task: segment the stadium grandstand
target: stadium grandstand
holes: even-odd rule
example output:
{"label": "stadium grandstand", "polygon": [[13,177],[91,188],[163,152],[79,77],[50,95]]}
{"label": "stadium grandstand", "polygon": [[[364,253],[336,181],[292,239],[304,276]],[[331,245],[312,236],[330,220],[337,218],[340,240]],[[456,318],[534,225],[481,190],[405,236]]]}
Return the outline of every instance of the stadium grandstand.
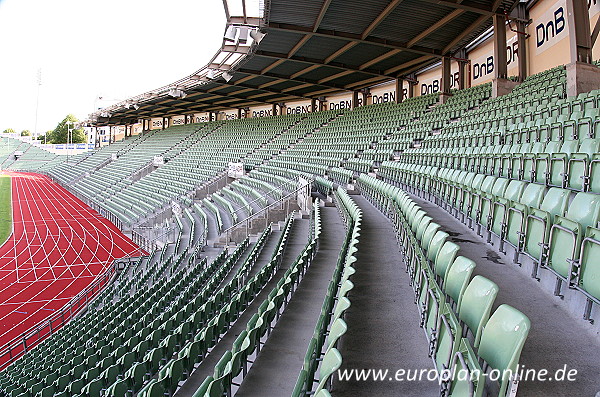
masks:
{"label": "stadium grandstand", "polygon": [[203,68],[173,83],[130,98],[90,114],[84,123],[88,131],[109,130],[108,139],[98,140],[94,150],[67,157],[18,137],[0,136],[0,170],[11,182],[12,232],[0,249],[0,395],[15,397],[82,396],[304,397],[405,396],[481,397],[600,396],[600,246],[600,4],[594,0],[267,0],[250,8],[244,0],[223,0],[227,22],[221,48]]}

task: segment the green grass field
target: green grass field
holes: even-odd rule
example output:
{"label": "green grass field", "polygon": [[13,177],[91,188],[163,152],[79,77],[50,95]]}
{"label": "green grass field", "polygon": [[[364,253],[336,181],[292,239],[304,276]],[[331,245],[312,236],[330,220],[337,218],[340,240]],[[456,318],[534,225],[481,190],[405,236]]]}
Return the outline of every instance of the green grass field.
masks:
{"label": "green grass field", "polygon": [[12,229],[12,222],[11,199],[11,180],[9,176],[4,175],[0,175],[0,245],[2,245],[6,240],[11,233]]}

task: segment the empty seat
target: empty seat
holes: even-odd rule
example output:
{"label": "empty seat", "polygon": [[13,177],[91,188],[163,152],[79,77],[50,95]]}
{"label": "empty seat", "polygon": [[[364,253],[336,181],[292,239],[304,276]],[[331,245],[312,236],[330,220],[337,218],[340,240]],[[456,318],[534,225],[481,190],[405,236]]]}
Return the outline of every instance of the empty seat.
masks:
{"label": "empty seat", "polygon": [[461,302],[456,311],[448,310],[441,312],[439,317],[437,335],[433,349],[433,356],[438,370],[448,369],[452,358],[458,351],[462,338],[468,337],[471,345],[478,347],[482,336],[482,332],[488,320],[492,306],[496,298],[499,288],[494,282],[481,276],[475,276],[464,291]]}
{"label": "empty seat", "polygon": [[597,227],[600,216],[600,196],[587,193],[578,193],[573,200],[564,216],[557,216],[555,221],[550,230],[549,242],[547,246],[548,251],[546,255],[547,260],[542,265],[553,272],[557,277],[557,282],[555,294],[559,296],[561,287],[563,281],[570,283],[572,263],[579,258],[581,243],[587,227]]}
{"label": "empty seat", "polygon": [[501,375],[498,396],[505,396],[508,386],[512,379],[511,374],[516,377],[519,362],[522,349],[530,330],[530,321],[523,313],[508,305],[504,304],[499,306],[489,319],[481,335],[481,341],[478,351],[478,356],[488,364],[490,368],[498,371]]}
{"label": "empty seat", "polygon": [[[531,183],[525,188],[521,197],[518,201],[511,204],[507,211],[506,218],[503,227],[504,231],[503,240],[515,248],[515,261],[517,261],[519,252],[522,248],[523,242],[525,238],[524,231],[527,218],[530,209],[535,208],[539,208],[544,198],[544,192],[545,190],[543,186]],[[502,244],[499,250],[503,251]]]}
{"label": "empty seat", "polygon": [[581,249],[579,259],[571,262],[572,266],[570,273],[571,277],[570,284],[585,295],[587,299],[584,314],[584,319],[591,321],[592,308],[593,304],[600,304],[600,283],[597,282],[600,277],[600,268],[598,259],[600,256],[600,229],[589,227],[581,244]]}
{"label": "empty seat", "polygon": [[[548,243],[550,227],[554,222],[554,217],[564,214],[568,203],[569,191],[558,188],[551,188],[545,195],[539,208],[531,208],[527,216],[524,231],[524,239],[522,252],[531,258],[538,264],[543,260],[544,245]],[[532,274],[535,278],[537,275],[537,265],[536,265]]]}

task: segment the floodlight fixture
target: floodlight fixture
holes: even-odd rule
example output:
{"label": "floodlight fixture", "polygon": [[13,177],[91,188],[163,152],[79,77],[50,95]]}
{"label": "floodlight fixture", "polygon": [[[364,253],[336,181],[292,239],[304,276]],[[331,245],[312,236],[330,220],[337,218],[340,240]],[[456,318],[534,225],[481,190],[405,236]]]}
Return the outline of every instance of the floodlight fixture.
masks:
{"label": "floodlight fixture", "polygon": [[187,95],[183,90],[176,88],[172,88],[168,91],[168,95],[175,98],[180,98],[182,99],[186,97]]}
{"label": "floodlight fixture", "polygon": [[222,75],[223,79],[227,82],[229,82],[233,77],[233,75],[228,72],[223,72]]}
{"label": "floodlight fixture", "polygon": [[260,43],[265,36],[266,35],[258,30],[253,30],[251,31],[250,32],[250,36],[256,43]]}
{"label": "floodlight fixture", "polygon": [[241,27],[237,30],[239,30],[238,43],[241,44],[246,44],[248,39],[249,28],[247,27]]}
{"label": "floodlight fixture", "polygon": [[235,39],[237,32],[237,28],[233,26],[229,26],[226,31],[224,35],[224,39],[227,41],[235,41]]}

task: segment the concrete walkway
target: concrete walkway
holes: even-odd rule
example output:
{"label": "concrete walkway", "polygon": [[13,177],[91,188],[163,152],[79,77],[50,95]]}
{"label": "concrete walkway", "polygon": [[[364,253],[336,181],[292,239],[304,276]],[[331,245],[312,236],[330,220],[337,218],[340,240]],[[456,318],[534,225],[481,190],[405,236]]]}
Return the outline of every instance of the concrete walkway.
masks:
{"label": "concrete walkway", "polygon": [[[180,397],[192,396],[196,390],[208,375],[212,375],[216,364],[219,360],[224,352],[231,349],[232,344],[240,333],[245,329],[248,321],[256,312],[260,305],[281,277],[305,247],[308,239],[308,230],[309,224],[308,220],[296,219],[291,229],[280,269],[255,298],[238,319],[194,371],[189,378],[176,393],[175,396]],[[257,269],[268,263],[278,238],[280,237],[278,232],[270,237],[258,258],[255,267]]]}
{"label": "concrete walkway", "polygon": [[414,293],[409,284],[409,278],[402,263],[393,227],[386,217],[361,196],[353,194],[352,198],[363,211],[363,220],[355,267],[356,272],[351,279],[355,286],[349,297],[352,305],[345,318],[348,325],[348,332],[342,337],[340,349],[343,359],[342,369],[361,369],[390,370],[384,381],[341,381],[334,377],[332,397],[387,396],[411,396],[418,397],[439,395],[439,387],[436,381],[402,382],[393,379],[397,370],[431,370],[434,364],[428,355],[428,343],[423,330],[419,327],[420,317],[414,301]]}
{"label": "concrete walkway", "polygon": [[312,263],[299,286],[254,363],[236,394],[236,397],[277,397],[290,396],[302,367],[304,358],[324,301],[327,288],[332,276],[342,244],[345,231],[340,219],[338,211],[335,207],[322,207],[322,231],[319,249]]}

